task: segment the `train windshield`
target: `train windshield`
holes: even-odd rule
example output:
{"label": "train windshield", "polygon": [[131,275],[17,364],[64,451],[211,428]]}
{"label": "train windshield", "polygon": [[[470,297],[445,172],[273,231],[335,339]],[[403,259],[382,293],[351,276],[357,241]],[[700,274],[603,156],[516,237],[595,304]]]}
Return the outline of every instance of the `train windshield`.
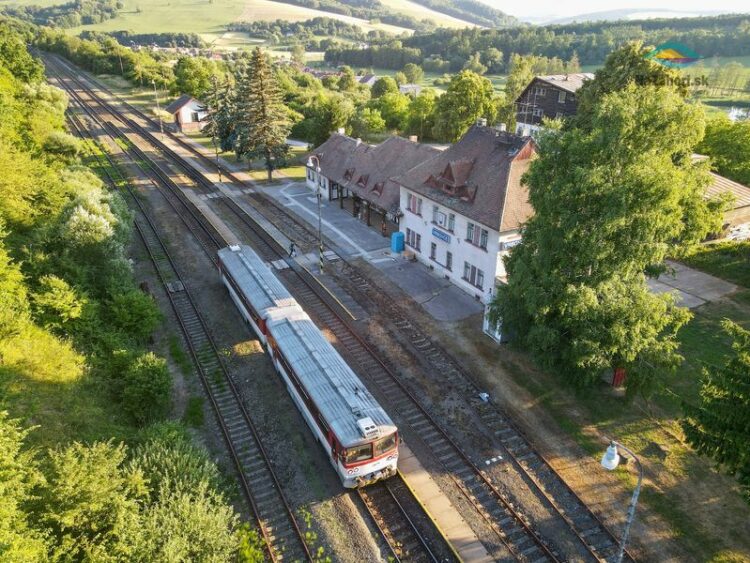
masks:
{"label": "train windshield", "polygon": [[368,460],[372,458],[372,444],[369,443],[345,449],[344,459],[345,463],[351,463]]}
{"label": "train windshield", "polygon": [[393,433],[381,439],[374,443],[374,454],[376,457],[385,453],[391,450],[396,447],[397,442],[396,433]]}

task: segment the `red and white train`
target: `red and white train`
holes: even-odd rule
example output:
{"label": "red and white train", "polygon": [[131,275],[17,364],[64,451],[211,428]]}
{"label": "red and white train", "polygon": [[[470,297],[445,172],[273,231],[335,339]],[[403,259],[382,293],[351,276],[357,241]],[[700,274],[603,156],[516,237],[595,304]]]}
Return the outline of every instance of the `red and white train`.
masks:
{"label": "red and white train", "polygon": [[262,259],[248,245],[226,247],[218,251],[221,279],[246,322],[252,327],[269,353],[291,396],[316,438],[324,447],[344,486],[350,488],[360,487],[395,474],[397,470],[399,435],[396,427],[388,415]]}

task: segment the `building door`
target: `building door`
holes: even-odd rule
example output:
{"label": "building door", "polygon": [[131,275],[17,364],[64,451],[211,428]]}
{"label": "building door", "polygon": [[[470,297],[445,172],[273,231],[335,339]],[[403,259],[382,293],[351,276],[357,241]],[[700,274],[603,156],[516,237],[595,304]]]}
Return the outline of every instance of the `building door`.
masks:
{"label": "building door", "polygon": [[452,271],[452,253],[449,251],[447,251],[446,256],[446,265],[445,263],[446,268],[450,271]]}
{"label": "building door", "polygon": [[431,260],[435,260],[436,258],[436,251],[437,247],[436,243],[431,243],[430,254],[430,258]]}

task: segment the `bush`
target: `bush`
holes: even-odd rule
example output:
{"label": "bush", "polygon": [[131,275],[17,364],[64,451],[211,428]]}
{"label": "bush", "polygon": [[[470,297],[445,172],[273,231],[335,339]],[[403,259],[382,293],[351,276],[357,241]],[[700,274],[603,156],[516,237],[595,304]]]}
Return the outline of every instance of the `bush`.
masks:
{"label": "bush", "polygon": [[122,399],[123,409],[139,423],[143,424],[161,419],[168,413],[170,402],[171,379],[165,360],[149,352],[138,357],[130,366],[124,375]]}
{"label": "bush", "polygon": [[111,322],[115,327],[132,336],[136,341],[143,342],[149,338],[161,319],[161,314],[152,298],[139,290],[133,289],[114,296],[110,305]]}

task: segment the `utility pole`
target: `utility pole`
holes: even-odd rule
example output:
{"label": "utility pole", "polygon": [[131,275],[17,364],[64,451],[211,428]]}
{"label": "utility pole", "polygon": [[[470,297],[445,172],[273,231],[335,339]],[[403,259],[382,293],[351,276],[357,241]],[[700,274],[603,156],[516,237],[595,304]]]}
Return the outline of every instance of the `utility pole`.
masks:
{"label": "utility pole", "polygon": [[316,192],[317,198],[318,224],[319,252],[319,265],[320,273],[322,274],[324,269],[323,254],[322,224],[321,211],[321,205],[322,193],[320,179],[321,170],[319,158],[312,154],[307,161],[307,166],[312,168],[315,161],[317,164],[314,169],[316,173],[316,184],[317,188]]}
{"label": "utility pole", "polygon": [[218,95],[217,78],[214,74],[211,79],[213,88],[213,100],[214,106],[213,108],[209,108],[212,122],[212,142],[214,147],[217,171],[218,171],[218,178],[220,184],[222,181],[222,173],[219,155],[219,151],[217,141],[217,130],[216,113],[218,102]]}
{"label": "utility pole", "polygon": [[155,98],[157,107],[157,111],[161,136],[161,140],[163,141],[164,137],[163,121],[162,118],[159,99],[155,80],[152,80],[152,84],[154,89]]}

